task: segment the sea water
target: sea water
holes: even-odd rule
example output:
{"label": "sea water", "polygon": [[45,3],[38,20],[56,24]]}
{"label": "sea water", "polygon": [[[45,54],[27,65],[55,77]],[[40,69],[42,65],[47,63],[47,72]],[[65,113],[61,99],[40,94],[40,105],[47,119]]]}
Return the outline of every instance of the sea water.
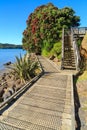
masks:
{"label": "sea water", "polygon": [[16,60],[16,56],[20,57],[20,53],[22,57],[23,55],[27,52],[22,49],[0,49],[0,70],[4,70],[5,68],[4,64],[8,62],[14,63]]}

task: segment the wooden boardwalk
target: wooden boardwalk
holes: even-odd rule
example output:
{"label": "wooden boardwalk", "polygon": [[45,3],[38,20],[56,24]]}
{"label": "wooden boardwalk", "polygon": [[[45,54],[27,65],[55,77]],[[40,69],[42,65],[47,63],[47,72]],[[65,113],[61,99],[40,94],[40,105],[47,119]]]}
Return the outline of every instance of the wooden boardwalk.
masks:
{"label": "wooden boardwalk", "polygon": [[8,109],[0,116],[0,130],[74,130],[73,119],[73,105],[72,80],[72,76],[70,75],[65,75],[59,72],[58,69],[47,60],[41,57],[39,57],[40,60],[45,71],[43,76],[29,89]]}

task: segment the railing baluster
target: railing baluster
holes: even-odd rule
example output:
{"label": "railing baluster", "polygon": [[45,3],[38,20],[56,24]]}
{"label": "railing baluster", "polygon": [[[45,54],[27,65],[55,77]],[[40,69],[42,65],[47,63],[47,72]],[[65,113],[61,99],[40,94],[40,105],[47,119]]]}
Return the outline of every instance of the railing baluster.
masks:
{"label": "railing baluster", "polygon": [[73,48],[75,56],[76,66],[76,70],[79,70],[79,68],[80,56],[77,44],[75,39],[74,38],[73,44]]}
{"label": "railing baluster", "polygon": [[63,65],[64,55],[64,27],[62,30],[62,54],[61,65],[61,69],[63,69]]}
{"label": "railing baluster", "polygon": [[[79,70],[79,64],[81,59],[80,56],[79,50],[77,45],[76,39],[74,38],[74,35],[77,35],[80,34],[84,28],[72,28],[71,33],[72,33],[72,44],[73,44],[74,55],[75,55],[75,62],[76,62],[76,70]],[[73,31],[74,29],[78,29],[78,33],[76,34],[75,31]],[[81,30],[81,32],[80,31]],[[81,30],[82,29],[82,30]]]}

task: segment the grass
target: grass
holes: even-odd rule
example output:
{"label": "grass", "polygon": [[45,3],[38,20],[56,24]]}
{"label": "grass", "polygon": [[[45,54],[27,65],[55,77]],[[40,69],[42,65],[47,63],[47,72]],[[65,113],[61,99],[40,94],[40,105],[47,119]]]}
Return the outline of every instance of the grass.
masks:
{"label": "grass", "polygon": [[85,107],[81,108],[85,111],[87,111],[87,107]]}
{"label": "grass", "polygon": [[87,111],[87,102],[85,102],[83,107],[82,108],[82,109]]}
{"label": "grass", "polygon": [[83,81],[87,80],[87,69],[86,72],[85,70],[83,74],[79,76],[77,81]]}

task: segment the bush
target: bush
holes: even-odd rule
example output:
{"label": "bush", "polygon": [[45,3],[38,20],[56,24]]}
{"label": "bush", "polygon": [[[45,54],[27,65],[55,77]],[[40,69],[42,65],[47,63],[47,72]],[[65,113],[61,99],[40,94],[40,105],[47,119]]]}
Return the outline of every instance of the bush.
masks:
{"label": "bush", "polygon": [[20,54],[20,58],[16,57],[16,63],[15,63],[13,68],[11,69],[13,70],[12,73],[15,77],[16,79],[20,79],[22,83],[24,83],[32,78],[36,75],[35,71],[38,67],[38,62],[32,59],[31,57],[27,58],[27,54],[26,56],[25,54],[23,58]]}
{"label": "bush", "polygon": [[48,57],[50,56],[50,53],[45,49],[42,50],[42,55]]}
{"label": "bush", "polygon": [[81,38],[77,40],[77,44],[79,48],[81,47],[82,39]]}
{"label": "bush", "polygon": [[[58,58],[59,59],[61,59],[61,55],[62,43],[61,42],[57,42],[57,43],[52,44],[53,46],[49,51],[49,48],[50,44],[49,46],[45,46],[42,51],[42,55],[47,57],[54,56]],[[48,47],[48,48],[47,49],[47,47]]]}
{"label": "bush", "polygon": [[56,56],[57,57],[61,54],[62,44],[61,42],[56,42],[58,43],[55,43],[51,51],[52,55]]}

